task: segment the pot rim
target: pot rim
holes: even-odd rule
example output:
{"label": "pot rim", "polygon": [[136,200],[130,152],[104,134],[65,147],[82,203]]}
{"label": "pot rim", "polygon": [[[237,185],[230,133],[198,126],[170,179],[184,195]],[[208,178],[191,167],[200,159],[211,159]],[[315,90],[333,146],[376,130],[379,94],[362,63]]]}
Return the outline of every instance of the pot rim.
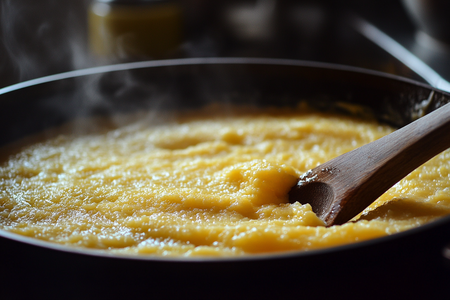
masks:
{"label": "pot rim", "polygon": [[65,79],[80,77],[84,76],[110,72],[132,70],[147,68],[164,67],[187,65],[239,64],[264,65],[280,65],[306,67],[326,69],[330,69],[360,73],[387,78],[412,84],[448,94],[450,93],[431,86],[429,84],[421,82],[415,80],[392,74],[363,68],[345,65],[322,62],[290,59],[265,58],[230,57],[203,57],[199,58],[189,58],[158,60],[142,61],[101,66],[76,70],[45,76],[17,83],[6,87],[0,88],[0,95],[8,93],[17,90],[49,82]]}
{"label": "pot rim", "polygon": [[[195,257],[185,257],[111,253],[105,250],[81,248],[44,241],[10,232],[0,229],[0,238],[4,238],[29,245],[56,251],[60,251],[71,254],[82,255],[122,260],[165,262],[190,263],[224,263],[246,261],[261,261],[281,259],[302,258],[325,255],[363,248],[407,238],[416,235],[423,235],[440,228],[450,228],[450,215],[415,228],[386,236],[353,243],[319,249],[269,253],[261,254],[250,254],[241,256]],[[351,66],[320,62],[288,59],[266,58],[224,57],[209,57],[205,58],[191,58],[144,61],[116,64],[76,70],[42,77],[22,82],[9,86],[0,89],[0,96],[14,91],[46,83],[60,80],[110,72],[147,68],[189,65],[237,64],[266,65],[280,65],[306,67],[345,71],[381,77],[407,83],[449,95],[450,93],[443,91],[421,82],[399,76],[377,71]]]}

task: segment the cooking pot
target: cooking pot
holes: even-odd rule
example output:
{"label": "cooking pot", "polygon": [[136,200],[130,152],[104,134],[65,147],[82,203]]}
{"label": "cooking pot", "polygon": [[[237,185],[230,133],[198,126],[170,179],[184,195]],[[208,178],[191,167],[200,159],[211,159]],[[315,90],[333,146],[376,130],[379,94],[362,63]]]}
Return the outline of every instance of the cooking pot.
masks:
{"label": "cooking pot", "polygon": [[[450,280],[450,266],[443,252],[450,239],[450,217],[446,217],[420,227],[385,237],[348,245],[319,250],[261,255],[232,258],[172,258],[148,256],[121,256],[88,249],[71,248],[0,231],[1,294],[3,299],[41,298],[50,299],[111,299],[140,297],[167,299],[171,298],[226,299],[306,298],[313,296],[318,299],[389,298],[441,297],[447,293]],[[247,103],[258,105],[294,105],[304,99],[319,109],[350,113],[362,105],[382,122],[401,127],[417,117],[450,102],[450,95],[424,84],[386,74],[344,66],[291,60],[231,58],[199,58],[129,63],[70,72],[37,79],[0,89],[0,111],[1,145],[16,141],[23,137],[80,117],[105,116],[141,110],[157,111],[200,107],[210,102]]]}

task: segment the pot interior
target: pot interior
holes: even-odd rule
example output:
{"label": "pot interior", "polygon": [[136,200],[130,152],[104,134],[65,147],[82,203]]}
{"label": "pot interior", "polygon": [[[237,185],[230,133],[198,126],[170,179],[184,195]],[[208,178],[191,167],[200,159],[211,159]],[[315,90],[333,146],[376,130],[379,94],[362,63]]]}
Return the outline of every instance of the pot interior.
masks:
{"label": "pot interior", "polygon": [[81,72],[71,75],[56,76],[54,80],[35,85],[31,81],[30,85],[4,93],[0,89],[0,127],[9,129],[3,133],[0,146],[29,134],[54,126],[78,117],[105,116],[139,110],[166,110],[196,108],[213,102],[284,106],[295,105],[302,100],[306,100],[313,106],[323,110],[329,110],[347,113],[355,113],[356,106],[362,106],[369,110],[379,121],[398,127],[405,125],[422,114],[433,110],[449,102],[449,97],[444,93],[435,91],[430,103],[426,102],[433,89],[427,86],[410,81],[353,68],[323,64],[269,59],[206,59],[200,62],[186,60],[170,61],[165,65],[150,62],[139,64],[120,65],[102,69],[98,72]]}
{"label": "pot interior", "polygon": [[[205,59],[201,60],[179,60],[112,66],[102,69],[63,75],[37,84],[29,84],[7,92],[0,90],[0,126],[8,129],[3,131],[0,146],[16,141],[26,136],[80,117],[106,116],[144,110],[154,111],[181,110],[201,107],[213,102],[236,104],[254,104],[260,106],[294,106],[301,101],[306,101],[318,109],[349,114],[372,114],[381,122],[398,127],[404,126],[418,117],[450,102],[450,96],[426,85],[388,75],[346,67],[316,63],[269,59]],[[135,282],[123,278],[122,272],[142,272],[145,267],[154,268],[149,277],[166,289],[172,287],[166,281],[183,281],[182,275],[195,274],[210,285],[202,291],[211,292],[223,286],[207,276],[213,272],[219,280],[228,282],[226,278],[237,272],[243,272],[237,277],[250,276],[249,286],[255,291],[261,283],[268,284],[267,272],[278,272],[294,266],[311,270],[311,275],[300,275],[289,269],[287,281],[293,286],[298,281],[321,277],[330,264],[337,268],[345,268],[348,262],[374,255],[365,264],[379,273],[378,260],[383,255],[393,269],[392,275],[404,272],[405,263],[394,262],[397,257],[412,246],[424,253],[424,249],[417,246],[434,226],[430,226],[412,232],[384,238],[382,243],[376,240],[367,242],[363,245],[349,246],[303,254],[295,253],[218,261],[191,261],[159,259],[114,258],[114,268],[110,264],[112,258],[64,251],[57,247],[41,248],[14,242],[8,244],[2,239],[7,253],[25,253],[28,258],[19,263],[21,269],[46,268],[39,260],[43,258],[52,262],[49,268],[54,273],[62,270],[59,265],[64,264],[76,274],[83,273],[82,266],[91,265],[86,269],[100,268],[85,277],[83,283],[94,276],[103,276],[111,282],[118,282],[114,275],[133,287],[143,283],[140,279]],[[436,223],[440,231],[437,237],[442,237],[450,226],[450,218]],[[181,285],[188,290],[194,291],[195,280],[189,278]],[[332,272],[324,276],[325,280],[331,280],[340,273]],[[392,247],[399,247],[400,253],[394,255],[390,254]],[[175,276],[168,271],[169,266],[180,272]],[[262,296],[267,289],[261,288],[255,295]],[[284,280],[272,278],[276,284],[281,285]],[[237,284],[227,295],[243,285]],[[17,261],[23,258],[19,255],[14,254]],[[418,251],[411,259],[421,256]],[[73,281],[74,276],[63,275]],[[102,280],[102,289],[108,280]],[[56,277],[47,274],[45,279]],[[442,240],[437,243],[440,247]]]}

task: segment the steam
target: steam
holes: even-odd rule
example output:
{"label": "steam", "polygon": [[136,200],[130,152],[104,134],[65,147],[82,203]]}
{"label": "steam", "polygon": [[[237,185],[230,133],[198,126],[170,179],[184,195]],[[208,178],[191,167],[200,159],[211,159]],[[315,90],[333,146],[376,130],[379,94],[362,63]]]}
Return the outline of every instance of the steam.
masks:
{"label": "steam", "polygon": [[[90,0],[67,1],[53,0],[0,0],[0,76],[2,80],[0,84],[7,85],[59,73],[102,65],[111,62],[93,56],[88,50],[87,25],[87,16]],[[73,95],[51,97],[42,103],[44,111],[50,111],[52,115],[87,117],[100,110],[106,113],[114,112],[114,102],[116,98],[125,99],[127,93],[133,94],[139,89],[141,95],[154,95],[153,86],[140,86],[126,71],[122,71],[119,77],[110,75],[98,74],[77,79],[77,89]],[[74,132],[81,132],[92,127],[93,122],[86,122],[74,128]],[[106,81],[113,81],[115,89],[105,94],[102,87]]]}
{"label": "steam", "polygon": [[[67,1],[55,0],[0,0],[0,51],[4,51],[8,68],[0,68],[1,78],[8,76],[10,80],[7,85],[54,74],[102,65],[112,61],[101,61],[89,53],[87,42],[87,16],[90,0]],[[145,117],[146,125],[158,122],[159,112],[190,105],[189,100],[184,99],[178,91],[180,85],[190,90],[194,100],[200,105],[219,100],[211,97],[216,87],[223,87],[229,83],[226,75],[212,72],[213,78],[200,76],[185,84],[172,79],[170,72],[161,75],[151,71],[149,81],[147,72],[144,81],[139,70],[119,70],[121,71],[98,74],[93,74],[72,79],[77,84],[74,94],[56,95],[40,101],[42,112],[31,112],[31,116],[42,114],[54,119],[50,120],[35,117],[45,126],[49,127],[60,124],[61,119],[86,118],[99,114],[108,115],[112,124],[119,126],[123,124],[121,116],[116,118],[117,113],[136,112],[136,107],[149,113]],[[211,39],[204,39],[200,44],[188,43],[182,46],[190,55],[209,54],[215,51]],[[94,120],[79,123],[73,128],[73,132],[82,134],[97,126]],[[32,127],[26,134],[33,130],[39,130]]]}
{"label": "steam", "polygon": [[0,47],[5,53],[1,67],[2,76],[10,84],[48,75],[91,66],[94,61],[87,52],[86,37],[86,15],[87,0],[73,1],[43,0],[38,1],[26,0],[21,1],[13,0],[1,0],[0,5]]}

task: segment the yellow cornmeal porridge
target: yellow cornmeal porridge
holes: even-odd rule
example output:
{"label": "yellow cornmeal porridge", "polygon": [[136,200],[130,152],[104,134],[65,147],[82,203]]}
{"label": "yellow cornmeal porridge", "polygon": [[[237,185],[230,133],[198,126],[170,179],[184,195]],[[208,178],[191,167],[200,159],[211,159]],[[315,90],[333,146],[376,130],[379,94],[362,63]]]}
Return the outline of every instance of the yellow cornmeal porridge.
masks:
{"label": "yellow cornmeal porridge", "polygon": [[218,113],[227,109],[210,107],[198,112],[172,117],[171,121],[164,124],[149,126],[147,121],[138,122],[101,133],[78,136],[63,135],[31,146],[11,157],[0,167],[0,228],[15,233],[61,244],[107,250],[118,253],[147,254],[178,256],[228,256],[294,250],[307,250],[355,242],[391,234],[421,225],[450,212],[450,151],[444,152],[411,174],[391,189],[354,221],[341,226],[325,228],[308,205],[286,203],[288,192],[302,173],[336,156],[388,134],[393,129],[373,122],[349,117],[313,112],[305,108],[291,109],[236,109],[232,114]]}

